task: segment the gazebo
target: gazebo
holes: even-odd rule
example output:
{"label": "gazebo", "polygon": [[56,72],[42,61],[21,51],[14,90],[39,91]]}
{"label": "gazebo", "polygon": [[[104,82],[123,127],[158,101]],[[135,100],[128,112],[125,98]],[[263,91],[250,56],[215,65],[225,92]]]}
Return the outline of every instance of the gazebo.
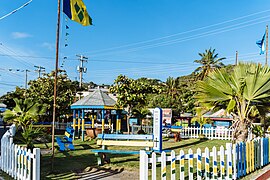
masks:
{"label": "gazebo", "polygon": [[[102,133],[104,133],[105,121],[105,115],[108,109],[111,115],[111,110],[117,111],[116,112],[116,132],[120,132],[121,126],[121,122],[120,115],[121,111],[115,108],[116,101],[113,99],[108,95],[98,88],[94,91],[89,94],[71,105],[71,109],[73,110],[73,125],[74,131],[77,125],[78,127],[78,132],[79,134],[81,129],[82,133],[82,137],[84,140],[85,124],[85,112],[91,110],[92,110],[92,112],[96,111],[101,111],[101,115]],[[92,128],[95,128],[94,123],[95,119],[93,115],[91,116],[92,122]],[[111,127],[111,120],[109,117],[108,124],[109,122],[109,127]],[[78,123],[76,126],[76,119]],[[80,124],[81,124],[81,128],[80,128]]]}

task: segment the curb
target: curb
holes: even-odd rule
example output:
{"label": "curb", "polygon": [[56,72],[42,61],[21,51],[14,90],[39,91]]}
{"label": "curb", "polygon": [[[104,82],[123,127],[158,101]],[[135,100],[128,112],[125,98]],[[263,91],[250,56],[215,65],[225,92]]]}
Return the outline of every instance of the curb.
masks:
{"label": "curb", "polygon": [[258,177],[257,176],[256,180],[265,180],[270,178],[270,170],[268,170],[268,171],[262,174]]}

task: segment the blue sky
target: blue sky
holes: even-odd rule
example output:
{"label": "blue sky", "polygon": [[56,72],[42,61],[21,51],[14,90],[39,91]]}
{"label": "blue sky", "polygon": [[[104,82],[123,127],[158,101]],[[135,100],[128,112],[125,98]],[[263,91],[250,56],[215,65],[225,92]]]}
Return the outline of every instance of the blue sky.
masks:
{"label": "blue sky", "polygon": [[[112,84],[114,80],[120,73],[132,78],[146,77],[160,79],[164,81],[170,76],[175,77],[189,74],[198,66],[193,61],[199,58],[198,52],[202,52],[211,47],[215,49],[220,57],[226,57],[225,64],[233,64],[235,60],[235,52],[239,51],[239,60],[265,63],[265,56],[259,54],[259,49],[255,43],[262,38],[266,26],[270,20],[270,0],[203,0],[182,1],[180,0],[83,0],[93,21],[93,26],[85,27],[71,20],[65,21],[65,15],[61,14],[61,28],[59,62],[67,72],[68,76],[73,80],[78,79],[76,68],[79,64],[76,56],[81,54],[88,57],[87,69],[87,73],[83,74],[83,82],[92,81],[99,84]],[[55,69],[55,44],[56,34],[57,0],[33,0],[29,5],[19,10],[15,13],[5,18],[0,20],[0,95],[14,90],[16,85],[24,88],[25,82],[25,69],[29,69],[28,79],[34,79],[38,77],[34,66],[44,66],[47,73]],[[27,2],[29,0],[18,0],[14,1],[0,0],[0,18]],[[69,25],[69,29],[65,29],[65,25]],[[68,57],[64,62],[63,57]],[[68,46],[64,47],[66,42]]]}

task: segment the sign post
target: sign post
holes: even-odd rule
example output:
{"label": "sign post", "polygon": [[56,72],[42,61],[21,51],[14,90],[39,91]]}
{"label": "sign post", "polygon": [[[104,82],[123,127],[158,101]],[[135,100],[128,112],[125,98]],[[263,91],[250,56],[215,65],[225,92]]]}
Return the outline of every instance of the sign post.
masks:
{"label": "sign post", "polygon": [[163,151],[162,150],[162,109],[160,108],[156,108],[154,109],[153,124],[153,131],[154,141],[154,145],[153,150],[159,152]]}

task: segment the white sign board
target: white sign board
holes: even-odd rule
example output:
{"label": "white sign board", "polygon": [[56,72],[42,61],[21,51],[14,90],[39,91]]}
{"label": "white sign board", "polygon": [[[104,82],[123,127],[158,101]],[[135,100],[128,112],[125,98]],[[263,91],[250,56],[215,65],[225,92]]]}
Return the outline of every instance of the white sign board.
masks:
{"label": "white sign board", "polygon": [[153,116],[154,114],[153,119],[153,131],[154,141],[154,145],[153,150],[156,151],[161,152],[162,150],[162,109],[160,108],[155,108],[154,111]]}

